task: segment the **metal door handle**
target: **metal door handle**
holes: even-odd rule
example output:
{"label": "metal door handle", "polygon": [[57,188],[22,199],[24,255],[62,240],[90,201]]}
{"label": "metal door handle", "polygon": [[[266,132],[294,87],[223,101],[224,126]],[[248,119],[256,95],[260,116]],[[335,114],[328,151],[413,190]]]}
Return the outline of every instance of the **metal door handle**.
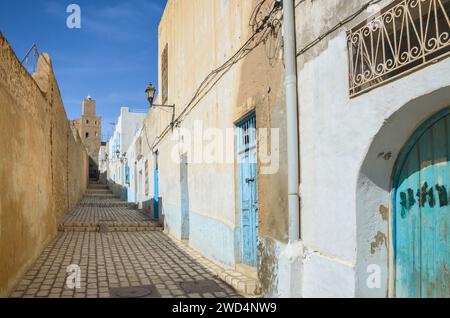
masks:
{"label": "metal door handle", "polygon": [[245,181],[246,183],[255,182],[255,179],[253,178],[247,178]]}

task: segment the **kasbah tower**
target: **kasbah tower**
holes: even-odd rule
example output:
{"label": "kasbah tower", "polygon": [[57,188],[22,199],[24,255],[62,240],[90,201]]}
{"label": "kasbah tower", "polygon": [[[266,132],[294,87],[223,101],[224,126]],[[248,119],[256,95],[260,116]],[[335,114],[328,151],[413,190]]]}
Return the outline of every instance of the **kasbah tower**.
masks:
{"label": "kasbah tower", "polygon": [[72,121],[72,129],[77,132],[81,138],[90,158],[89,173],[90,178],[98,178],[98,158],[101,145],[101,117],[96,115],[96,101],[89,96],[84,99],[82,105],[82,118]]}

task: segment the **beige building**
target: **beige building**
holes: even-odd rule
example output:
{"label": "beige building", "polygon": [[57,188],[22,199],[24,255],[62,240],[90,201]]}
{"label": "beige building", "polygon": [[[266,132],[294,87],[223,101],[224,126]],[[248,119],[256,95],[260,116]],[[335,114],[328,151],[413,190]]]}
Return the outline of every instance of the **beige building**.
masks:
{"label": "beige building", "polygon": [[[252,292],[277,297],[448,297],[450,278],[447,269],[449,250],[449,203],[448,199],[450,155],[449,148],[450,45],[449,0],[283,1],[286,16],[281,17],[280,1],[247,1],[169,0],[159,26],[159,93],[135,144],[135,186],[139,203],[156,201],[167,232],[218,264],[257,278],[259,287]],[[300,177],[298,190],[288,190],[287,149],[293,150],[292,143],[298,144]],[[286,86],[297,80],[298,113],[285,114],[286,104],[294,100],[283,87],[286,68],[293,63],[297,72],[286,79]],[[287,195],[299,197],[298,222],[288,212]],[[284,39],[295,38],[294,55],[284,43],[279,21],[285,24]],[[299,144],[294,139],[288,124],[292,127],[292,116],[297,117]],[[174,115],[168,108],[174,105]]]}
{"label": "beige building", "polygon": [[[284,74],[281,47],[281,25],[278,21],[282,10],[270,1],[258,6],[259,1],[217,1],[201,0],[189,1],[169,0],[159,26],[159,80],[158,95],[144,122],[142,131],[129,155],[135,153],[136,159],[132,160],[130,186],[137,192],[136,201],[143,206],[149,203],[154,215],[160,214],[168,234],[187,243],[206,257],[225,267],[239,271],[259,282],[246,290],[248,294],[276,294],[272,287],[276,278],[277,251],[287,243],[287,173],[285,161],[278,160],[286,156],[286,121],[284,91]],[[157,107],[157,104],[175,105],[175,109]]]}
{"label": "beige building", "polygon": [[96,101],[89,96],[83,100],[82,107],[82,115],[81,119],[78,119],[71,122],[72,128],[75,133],[76,130],[83,141],[90,158],[90,177],[96,177],[98,173],[98,157],[101,145],[101,117],[96,115]]}

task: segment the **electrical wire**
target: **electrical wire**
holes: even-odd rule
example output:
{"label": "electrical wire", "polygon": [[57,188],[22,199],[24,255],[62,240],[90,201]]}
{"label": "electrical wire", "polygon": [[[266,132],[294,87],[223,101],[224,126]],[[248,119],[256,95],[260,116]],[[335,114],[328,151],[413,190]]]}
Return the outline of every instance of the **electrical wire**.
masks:
{"label": "electrical wire", "polygon": [[[329,35],[337,30],[341,27],[357,18],[360,14],[361,14],[370,6],[374,4],[376,4],[382,1],[383,0],[372,0],[370,1],[369,1],[365,4],[359,9],[351,15],[338,23],[329,30],[318,37],[305,46],[304,48],[297,52],[296,56],[298,57],[306,52],[319,43],[325,38]],[[297,6],[305,1],[306,0],[302,0],[295,6]]]}
{"label": "electrical wire", "polygon": [[264,15],[261,15],[261,10],[268,0],[262,0],[255,8],[251,16],[249,24],[252,29],[253,33],[245,43],[241,46],[239,50],[219,67],[209,73],[196,90],[193,96],[182,111],[173,122],[164,129],[159,136],[156,137],[152,145],[152,150],[156,147],[173,128],[175,126],[179,126],[186,117],[199,103],[209,92],[213,88],[217,82],[219,82],[232,66],[239,62],[249,54],[257,47],[266,40],[268,35],[270,35],[270,31],[278,19],[274,18],[276,14],[281,11],[281,1],[273,1],[270,6],[271,8],[268,14]]}
{"label": "electrical wire", "polygon": [[[276,35],[275,28],[281,26],[281,20],[274,16],[281,11],[282,7],[281,1],[276,0],[271,3],[272,8],[266,16],[262,12],[264,6],[268,0],[261,0],[253,10],[249,24],[252,29],[253,33],[249,38],[233,56],[228,59],[225,63],[208,74],[198,87],[193,96],[182,111],[172,123],[166,126],[164,130],[157,136],[152,144],[151,150],[153,150],[175,126],[179,126],[184,119],[192,110],[213,87],[219,81],[220,81],[230,68],[244,58],[262,43],[266,41],[271,32]],[[305,53],[320,42],[329,35],[344,25],[354,20],[366,10],[370,6],[383,0],[370,0],[359,9],[351,15],[343,20],[308,44],[295,55],[298,57]],[[295,5],[296,8],[307,0],[300,0]],[[147,136],[146,126],[144,125],[143,130]]]}

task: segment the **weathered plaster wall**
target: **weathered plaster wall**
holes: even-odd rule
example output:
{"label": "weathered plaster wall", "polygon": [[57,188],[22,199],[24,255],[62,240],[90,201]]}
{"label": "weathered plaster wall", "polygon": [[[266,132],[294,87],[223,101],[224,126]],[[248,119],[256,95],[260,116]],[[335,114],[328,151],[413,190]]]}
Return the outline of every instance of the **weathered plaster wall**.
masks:
{"label": "weathered plaster wall", "polygon": [[48,55],[44,54],[39,58],[38,71],[31,77],[21,65],[5,38],[0,32],[0,126],[3,138],[0,139],[0,147],[3,151],[0,162],[0,297],[5,297],[55,234],[59,220],[67,211],[74,207],[86,189],[88,181],[88,157],[80,139],[74,139],[64,108]]}
{"label": "weathered plaster wall", "polygon": [[[196,122],[200,120],[204,129],[215,128],[225,137],[227,129],[235,130],[235,124],[251,113],[256,112],[257,128],[279,128],[280,143],[275,149],[281,162],[274,164],[277,168],[273,175],[261,175],[261,166],[268,164],[259,162],[258,190],[259,196],[259,237],[286,241],[287,231],[286,187],[287,173],[285,166],[285,125],[283,77],[283,65],[279,50],[271,64],[267,56],[266,46],[261,45],[243,60],[235,64],[200,101],[180,125],[168,134],[157,146],[159,153],[160,194],[163,199],[163,209],[167,231],[179,239],[187,236],[182,229],[188,228],[189,244],[208,257],[224,265],[233,266],[241,260],[239,183],[238,166],[235,162],[198,163],[194,160],[199,148],[188,154],[187,179],[189,218],[183,216],[181,208],[182,179],[179,162],[174,162],[172,155],[181,156],[189,143],[192,147],[195,141],[182,134],[184,130],[194,133]],[[176,117],[183,111],[199,85],[208,74],[227,60],[248,40],[252,31],[249,26],[250,17],[258,1],[224,0],[220,1],[198,0],[189,1],[171,0],[167,5],[159,27],[159,47],[160,55],[168,42],[169,93],[168,104],[176,104]],[[146,119],[143,139],[145,157],[139,162],[150,161],[150,173],[152,178],[155,159],[147,144],[153,145],[158,135],[170,122],[171,114],[156,108],[150,111]],[[269,254],[259,257],[268,275],[262,275],[267,285],[272,284],[272,279],[265,279],[275,268],[267,264],[276,263]],[[235,141],[233,137],[223,148],[226,159],[235,157]],[[258,139],[258,147],[268,149],[268,156],[272,147],[270,130],[268,136]],[[281,42],[281,30],[277,29],[277,41]],[[150,196],[153,196],[153,179],[150,183]],[[161,104],[159,98],[154,103]],[[205,141],[204,146],[211,144]],[[160,70],[159,78],[162,83]]]}
{"label": "weathered plaster wall", "polygon": [[[381,8],[377,6],[370,8],[354,21],[343,27],[298,59],[301,161],[301,191],[302,195],[301,218],[302,237],[305,250],[303,262],[303,297],[385,297],[389,295],[390,227],[390,186],[393,166],[402,147],[420,124],[438,110],[449,106],[450,59],[444,60],[353,99],[349,99],[348,84],[348,66],[346,30]],[[299,50],[326,30],[354,12],[367,1],[312,1],[308,0],[297,6],[297,45]],[[369,289],[366,282],[369,275],[367,271],[370,264],[380,265],[382,280],[381,288]]]}

